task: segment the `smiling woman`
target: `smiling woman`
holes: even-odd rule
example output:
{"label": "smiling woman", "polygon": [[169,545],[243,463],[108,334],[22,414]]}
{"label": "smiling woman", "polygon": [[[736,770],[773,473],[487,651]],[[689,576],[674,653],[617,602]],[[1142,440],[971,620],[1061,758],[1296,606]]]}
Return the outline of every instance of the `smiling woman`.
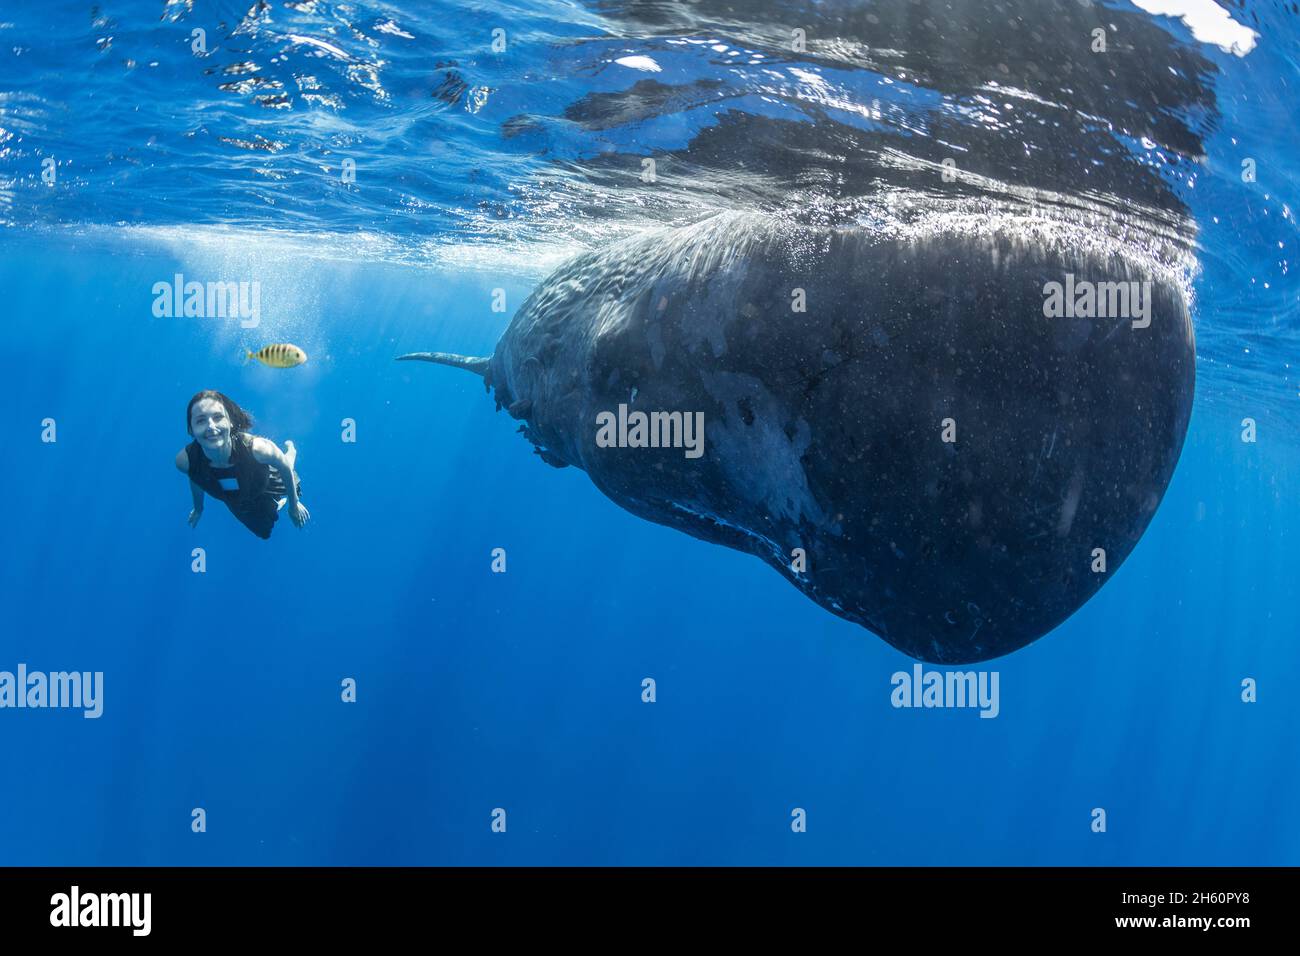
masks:
{"label": "smiling woman", "polygon": [[197,526],[202,514],[205,493],[224,502],[237,519],[261,538],[269,538],[281,507],[288,503],[290,517],[296,527],[303,528],[311,516],[299,500],[301,486],[294,470],[297,451],[292,441],[286,441],[285,452],[269,440],[249,433],[253,420],[236,402],[216,390],[203,390],[191,398],[187,410],[187,427],[193,440],[176,455],[176,468],[189,476],[194,506],[189,518],[191,526]]}

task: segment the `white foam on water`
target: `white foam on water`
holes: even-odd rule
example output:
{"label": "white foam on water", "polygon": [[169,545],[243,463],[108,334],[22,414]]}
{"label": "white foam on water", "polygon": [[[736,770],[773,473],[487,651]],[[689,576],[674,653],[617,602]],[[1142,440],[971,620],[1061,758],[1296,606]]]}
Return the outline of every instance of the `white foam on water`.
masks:
{"label": "white foam on water", "polygon": [[619,65],[632,69],[648,72],[661,72],[662,68],[651,57],[642,55],[633,55],[619,58],[613,61]]}
{"label": "white foam on water", "polygon": [[1243,57],[1253,50],[1259,34],[1234,20],[1229,12],[1212,0],[1132,0],[1136,7],[1154,15],[1178,17],[1186,25],[1199,42],[1216,44],[1221,50]]}

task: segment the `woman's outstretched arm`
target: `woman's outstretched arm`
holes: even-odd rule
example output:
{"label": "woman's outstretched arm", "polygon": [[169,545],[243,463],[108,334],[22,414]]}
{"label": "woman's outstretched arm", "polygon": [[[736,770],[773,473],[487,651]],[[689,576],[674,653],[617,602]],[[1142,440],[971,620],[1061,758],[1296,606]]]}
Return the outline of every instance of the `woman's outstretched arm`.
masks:
{"label": "woman's outstretched arm", "polygon": [[297,456],[291,441],[286,443],[291,449],[291,457],[284,452],[273,442],[267,439],[254,436],[252,442],[253,455],[257,461],[275,467],[285,482],[288,513],[295,526],[302,528],[311,515],[299,500],[297,492],[297,478],[294,468],[294,462]]}

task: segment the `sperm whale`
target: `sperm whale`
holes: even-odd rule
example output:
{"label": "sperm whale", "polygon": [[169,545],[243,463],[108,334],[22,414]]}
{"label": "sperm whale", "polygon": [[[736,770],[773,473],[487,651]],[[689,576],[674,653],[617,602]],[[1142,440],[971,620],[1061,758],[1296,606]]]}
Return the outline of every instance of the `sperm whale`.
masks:
{"label": "sperm whale", "polygon": [[[479,375],[546,463],[583,469],[601,492],[639,517],[760,557],[821,607],[866,628],[909,656],[932,663],[971,663],[1004,655],[1038,639],[1070,616],[1114,574],[1147,528],[1174,472],[1186,432],[1193,398],[1195,346],[1187,298],[1181,284],[1129,244],[1045,218],[967,215],[888,230],[801,225],[755,213],[722,213],[690,226],[655,230],[582,255],[557,268],[524,302],[488,358],[427,351],[399,357],[456,366]],[[669,440],[673,413],[703,417],[702,453],[693,458],[667,441],[610,441],[614,419],[621,437],[636,410]]]}

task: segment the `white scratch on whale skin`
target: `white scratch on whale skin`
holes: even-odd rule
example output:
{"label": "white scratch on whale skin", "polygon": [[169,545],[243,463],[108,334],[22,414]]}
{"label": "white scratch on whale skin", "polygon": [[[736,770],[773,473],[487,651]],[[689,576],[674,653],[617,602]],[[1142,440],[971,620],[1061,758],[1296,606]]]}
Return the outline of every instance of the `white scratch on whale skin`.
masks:
{"label": "white scratch on whale skin", "polygon": [[[718,371],[703,380],[712,398],[723,404],[727,415],[721,420],[715,417],[709,424],[707,445],[721,462],[733,484],[754,503],[762,505],[769,514],[797,523],[805,520],[817,525],[825,523],[826,515],[811,493],[801,459],[811,445],[812,433],[807,420],[798,419],[793,437],[787,436],[782,424],[788,417],[782,406],[756,376]],[[752,424],[745,424],[740,415],[739,401],[747,398],[752,405]]]}

